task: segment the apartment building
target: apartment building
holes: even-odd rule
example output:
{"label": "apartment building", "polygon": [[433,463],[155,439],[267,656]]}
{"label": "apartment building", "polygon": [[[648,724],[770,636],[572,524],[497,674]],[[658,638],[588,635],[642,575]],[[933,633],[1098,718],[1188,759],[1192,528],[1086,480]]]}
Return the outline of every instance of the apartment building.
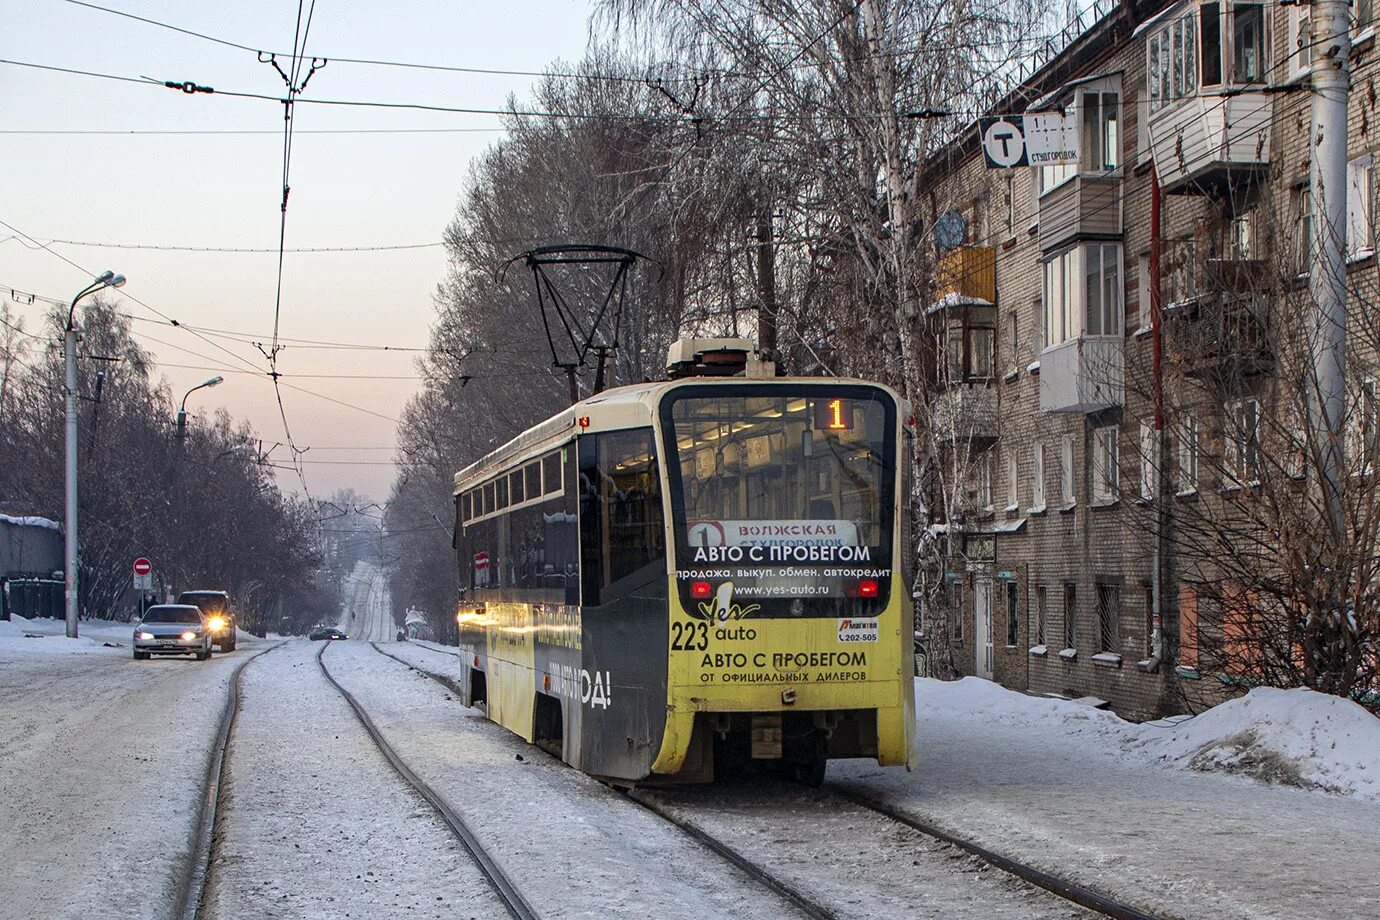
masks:
{"label": "apartment building", "polygon": [[[1296,370],[1280,358],[1269,324],[1305,291],[1308,230],[1309,7],[1259,2],[1153,1],[1116,6],[998,105],[993,115],[1061,111],[1080,127],[1079,165],[988,169],[976,124],[919,178],[940,245],[928,318],[941,351],[931,416],[936,439],[966,467],[963,512],[934,527],[945,538],[950,650],[961,671],[1032,693],[1097,698],[1128,718],[1152,717],[1232,692],[1237,683],[1199,669],[1198,652],[1205,629],[1220,637],[1234,588],[1204,592],[1202,573],[1215,563],[1206,539],[1193,550],[1164,534],[1205,528],[1202,509],[1255,482],[1267,445],[1258,419]],[[1364,311],[1376,283],[1371,187],[1377,93],[1372,6],[1357,4],[1349,144],[1347,259],[1355,309]],[[1152,287],[1161,297],[1159,334],[1152,329]]]}

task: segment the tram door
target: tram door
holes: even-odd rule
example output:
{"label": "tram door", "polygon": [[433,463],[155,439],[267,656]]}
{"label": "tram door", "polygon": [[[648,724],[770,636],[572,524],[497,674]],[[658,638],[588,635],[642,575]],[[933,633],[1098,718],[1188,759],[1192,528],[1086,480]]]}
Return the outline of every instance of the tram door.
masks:
{"label": "tram door", "polygon": [[977,578],[974,583],[974,608],[976,628],[976,676],[989,680],[993,678],[992,594],[992,582],[986,578]]}

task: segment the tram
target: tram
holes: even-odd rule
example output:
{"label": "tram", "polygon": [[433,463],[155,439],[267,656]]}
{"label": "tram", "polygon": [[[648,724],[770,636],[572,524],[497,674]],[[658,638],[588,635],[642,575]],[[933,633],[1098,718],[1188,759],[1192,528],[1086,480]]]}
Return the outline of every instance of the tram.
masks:
{"label": "tram", "polygon": [[912,609],[907,587],[909,412],[892,389],[860,380],[776,377],[745,340],[683,340],[672,347],[669,381],[614,388],[584,400],[530,429],[455,475],[455,540],[461,588],[459,611],[463,703],[484,707],[489,718],[592,776],[623,784],[713,781],[716,768],[747,764],[775,767],[817,785],[832,758],[873,758],[879,764],[913,766]]}

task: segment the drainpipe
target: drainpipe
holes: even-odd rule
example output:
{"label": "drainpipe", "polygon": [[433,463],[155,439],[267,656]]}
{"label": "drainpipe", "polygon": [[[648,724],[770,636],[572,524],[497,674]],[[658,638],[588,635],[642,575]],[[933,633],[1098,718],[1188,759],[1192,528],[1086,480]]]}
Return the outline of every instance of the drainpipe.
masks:
{"label": "drainpipe", "polygon": [[1149,288],[1152,348],[1152,380],[1154,411],[1155,492],[1151,590],[1152,614],[1151,657],[1137,665],[1145,672],[1156,672],[1165,656],[1165,645],[1162,625],[1164,604],[1162,571],[1166,554],[1163,549],[1166,539],[1168,486],[1162,365],[1163,345],[1162,340],[1161,239],[1161,191],[1156,170],[1152,164],[1150,175],[1150,284]]}

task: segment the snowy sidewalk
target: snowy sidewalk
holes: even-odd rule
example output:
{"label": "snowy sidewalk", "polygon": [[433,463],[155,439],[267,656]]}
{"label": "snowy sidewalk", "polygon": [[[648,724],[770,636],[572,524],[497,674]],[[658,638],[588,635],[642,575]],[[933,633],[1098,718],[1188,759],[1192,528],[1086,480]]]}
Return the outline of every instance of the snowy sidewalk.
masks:
{"label": "snowy sidewalk", "polygon": [[0,918],[138,918],[165,917],[202,797],[207,758],[233,669],[256,650],[250,645],[207,662],[179,658],[134,662],[128,644],[131,627],[122,626],[125,648],[104,648],[96,639],[6,638],[0,642],[0,789]]}
{"label": "snowy sidewalk", "polygon": [[1265,918],[1372,918],[1380,915],[1380,804],[1370,797],[1337,795],[1269,785],[1251,779],[1199,772],[1159,760],[1177,747],[1148,738],[1155,730],[1171,734],[1184,728],[1132,726],[1107,713],[1061,701],[1032,699],[972,678],[955,683],[918,681],[920,766],[912,774],[854,762],[831,764],[830,779],[880,798],[999,851],[1052,870],[1151,911],[1179,917]]}

